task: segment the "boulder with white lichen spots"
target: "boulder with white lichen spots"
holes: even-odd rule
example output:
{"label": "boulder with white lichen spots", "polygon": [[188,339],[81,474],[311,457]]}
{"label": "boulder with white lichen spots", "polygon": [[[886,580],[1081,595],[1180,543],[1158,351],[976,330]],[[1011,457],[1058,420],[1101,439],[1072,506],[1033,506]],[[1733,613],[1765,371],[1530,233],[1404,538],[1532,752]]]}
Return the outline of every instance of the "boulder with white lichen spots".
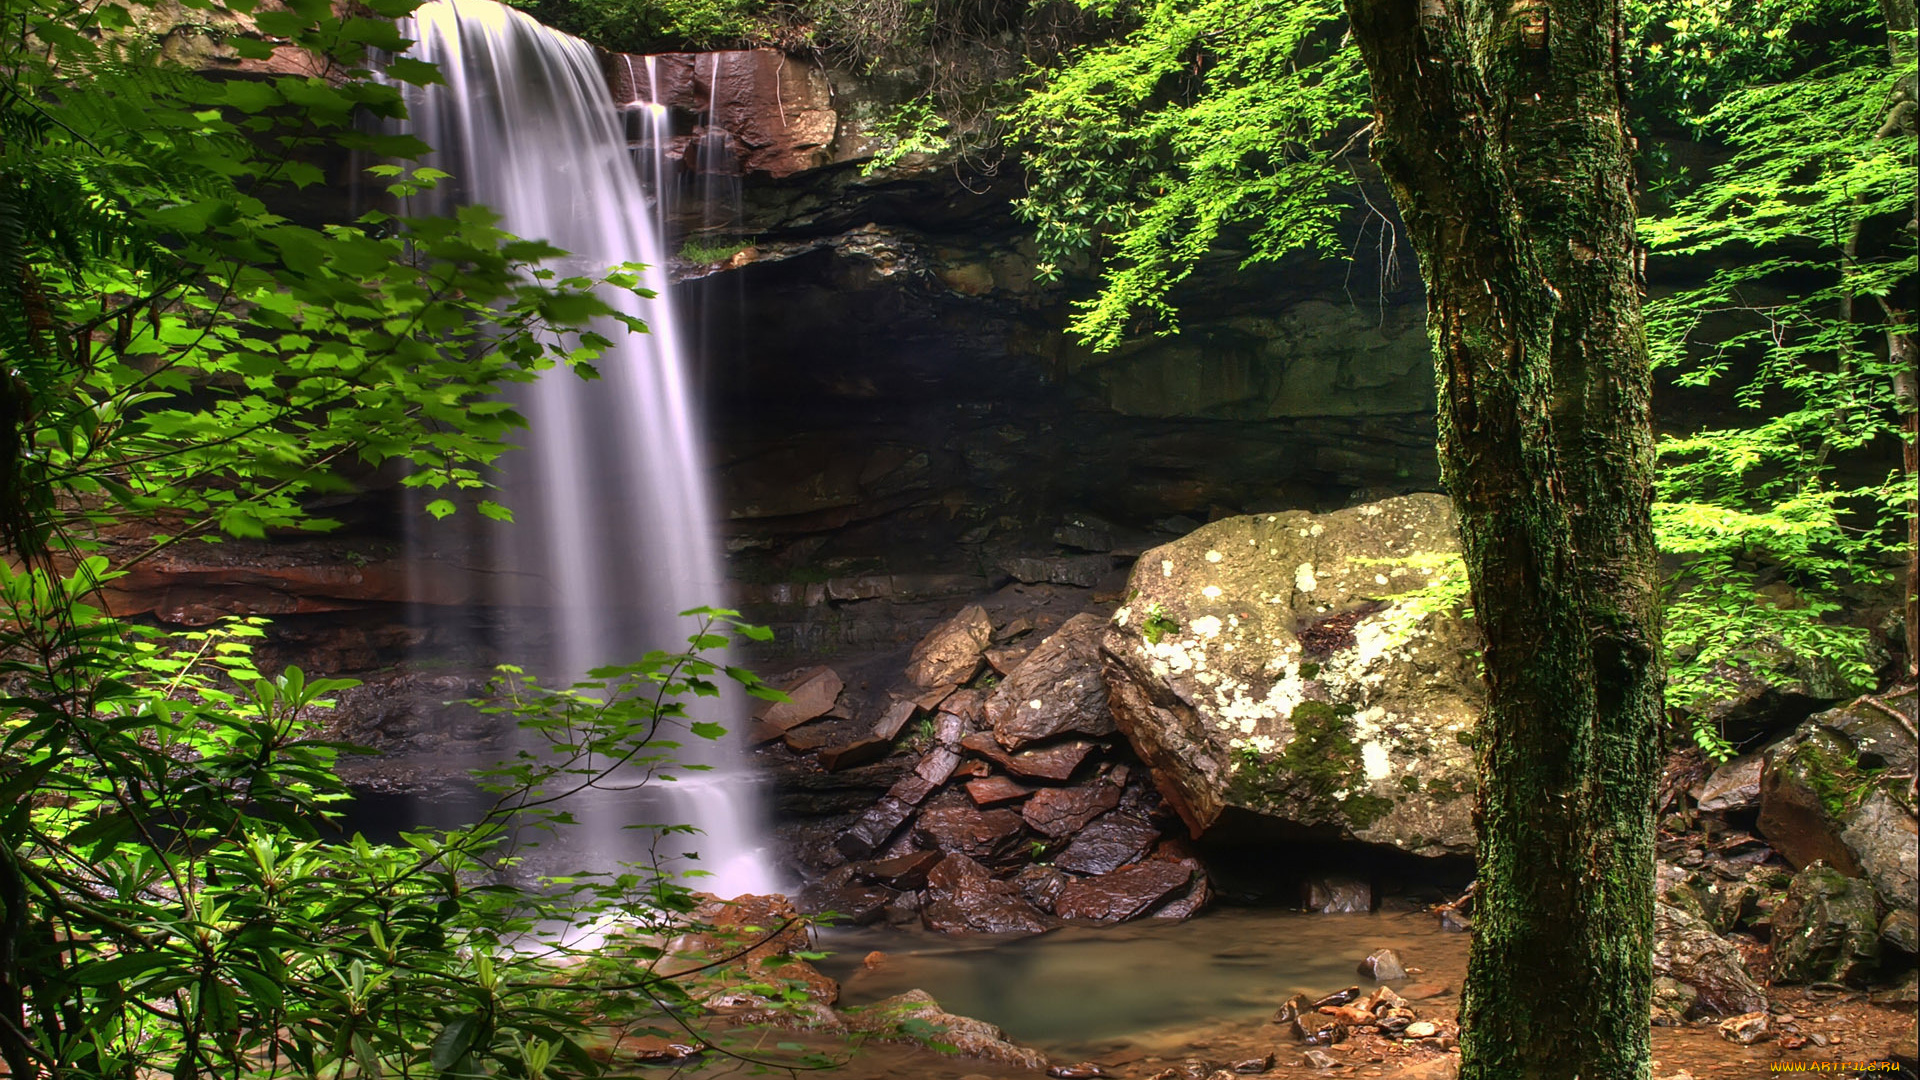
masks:
{"label": "boulder with white lichen spots", "polygon": [[1126,598],[1101,641],[1115,722],[1150,768],[1161,791],[1197,836],[1229,816],[1246,816],[1287,828],[1394,846],[1423,855],[1467,854],[1472,850],[1473,735],[1484,704],[1472,623],[1462,617],[1447,579],[1462,573],[1454,516],[1446,497],[1420,493],[1324,514],[1295,511],[1224,519],[1140,556]]}

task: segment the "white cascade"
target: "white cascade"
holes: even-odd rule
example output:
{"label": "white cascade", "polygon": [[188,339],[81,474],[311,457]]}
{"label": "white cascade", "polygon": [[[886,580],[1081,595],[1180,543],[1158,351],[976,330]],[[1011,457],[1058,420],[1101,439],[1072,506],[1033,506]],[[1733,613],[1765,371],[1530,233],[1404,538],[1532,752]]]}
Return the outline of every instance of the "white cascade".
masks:
{"label": "white cascade", "polygon": [[[595,666],[633,661],[649,649],[678,650],[694,627],[675,613],[726,598],[706,463],[684,355],[670,305],[662,239],[596,54],[588,45],[491,0],[434,0],[418,9],[402,33],[416,41],[408,55],[438,65],[445,83],[409,91],[409,130],[435,149],[424,163],[452,174],[431,195],[442,211],[455,204],[483,204],[501,215],[501,228],[521,237],[543,239],[571,254],[551,267],[563,276],[594,275],[625,261],[647,264],[643,284],[660,295],[654,302],[609,289],[609,299],[648,324],[651,334],[628,334],[616,323],[600,331],[616,343],[596,364],[602,378],[588,382],[567,371],[551,370],[515,397],[532,428],[502,463],[503,498],[518,520],[489,533],[500,584],[485,602],[510,613],[502,654],[553,681],[573,681]],[[707,871],[692,887],[728,896],[778,887],[761,849],[766,834],[758,790],[744,757],[744,708],[722,699],[729,736],[717,742],[681,735],[681,761],[710,767],[643,786],[620,774],[570,808],[584,826],[577,854],[603,868],[648,858],[653,836],[625,826],[678,823],[696,826],[699,836],[668,836],[652,854],[701,856],[676,866]]]}

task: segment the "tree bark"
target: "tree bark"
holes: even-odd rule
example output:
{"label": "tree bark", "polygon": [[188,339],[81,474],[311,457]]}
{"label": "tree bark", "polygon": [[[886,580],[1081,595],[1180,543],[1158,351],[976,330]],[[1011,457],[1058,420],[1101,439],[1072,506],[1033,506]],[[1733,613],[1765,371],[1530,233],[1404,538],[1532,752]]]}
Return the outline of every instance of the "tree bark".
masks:
{"label": "tree bark", "polygon": [[1653,795],[1662,683],[1651,506],[1653,465],[1649,366],[1642,326],[1629,135],[1623,114],[1620,0],[1347,0],[1352,29],[1370,71],[1377,124],[1373,151],[1394,191],[1426,279],[1439,389],[1442,474],[1457,511],[1485,652],[1489,705],[1480,731],[1477,857],[1481,885],[1463,1009],[1463,1078],[1641,1079],[1648,1076],[1653,888]]}

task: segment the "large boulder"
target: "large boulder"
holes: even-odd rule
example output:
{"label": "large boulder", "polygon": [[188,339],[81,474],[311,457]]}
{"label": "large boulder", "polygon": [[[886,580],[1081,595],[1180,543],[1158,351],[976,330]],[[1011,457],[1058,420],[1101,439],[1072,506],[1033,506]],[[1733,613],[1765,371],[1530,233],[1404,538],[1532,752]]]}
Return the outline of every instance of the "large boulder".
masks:
{"label": "large boulder", "polygon": [[1799,869],[1821,861],[1844,875],[1868,877],[1886,907],[1911,910],[1920,900],[1916,869],[1916,838],[1920,833],[1911,801],[1911,778],[1919,756],[1911,730],[1915,704],[1914,691],[1897,696],[1865,698],[1808,718],[1794,733],[1768,750],[1760,787],[1761,806],[1757,826],[1771,845]]}
{"label": "large boulder", "polygon": [[948,1013],[927,992],[915,989],[860,1008],[845,1010],[849,1030],[891,1040],[918,1042],[951,1048],[951,1052],[1036,1071],[1047,1068],[1047,1057],[1040,1051],[1012,1042],[1001,1028],[984,1021]]}
{"label": "large boulder", "polygon": [[927,882],[928,902],[922,912],[923,924],[930,930],[943,933],[1038,933],[1049,929],[1049,922],[1030,905],[1016,884],[994,879],[985,867],[962,854],[950,854],[929,872]]}
{"label": "large boulder", "polygon": [[1403,496],[1322,515],[1296,511],[1224,519],[1144,554],[1133,569],[1128,602],[1117,611],[1103,642],[1112,714],[1192,833],[1202,834],[1231,809],[1277,823],[1432,855],[1469,853],[1472,848],[1473,732],[1485,700],[1473,653],[1477,636],[1434,588],[1460,569],[1454,515],[1444,496]]}
{"label": "large boulder", "polygon": [[1796,874],[1785,900],[1773,915],[1769,976],[1774,983],[1863,982],[1878,965],[1880,952],[1879,916],[1871,887],[1863,880],[1848,877],[1818,862]]}

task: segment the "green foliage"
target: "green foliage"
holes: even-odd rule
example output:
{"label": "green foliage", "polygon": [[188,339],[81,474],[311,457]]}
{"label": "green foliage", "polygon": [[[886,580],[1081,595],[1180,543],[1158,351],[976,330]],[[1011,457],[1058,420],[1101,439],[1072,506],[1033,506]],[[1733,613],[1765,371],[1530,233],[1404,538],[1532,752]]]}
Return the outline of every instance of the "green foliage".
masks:
{"label": "green foliage", "polygon": [[[567,820],[553,802],[623,765],[653,777],[667,768],[671,729],[711,739],[719,730],[687,718],[683,699],[716,693],[715,676],[738,678],[754,693],[771,693],[751,676],[703,658],[732,632],[757,634],[724,611],[701,610],[691,653],[654,653],[560,692],[506,674],[482,707],[513,716],[547,745],[491,772],[495,801],[470,828],[408,832],[397,846],[341,837],[326,824],[348,796],[332,767],[341,748],[318,738],[326,697],[353,682],[307,679],[296,667],[263,679],[249,662],[257,619],[209,630],[160,639],[109,619],[80,599],[115,575],[95,556],[66,577],[0,567],[0,609],[10,714],[0,732],[7,848],[0,852],[0,884],[8,910],[21,912],[6,983],[28,1003],[26,1059],[60,1077],[249,1075],[275,1059],[296,1075],[433,1071],[447,1075],[579,1075],[599,1071],[587,1053],[602,1028],[663,1023],[701,1011],[683,983],[656,971],[668,940],[691,931],[714,935],[677,877],[660,866],[571,878],[545,894],[501,883],[529,836]],[[570,926],[619,925],[618,937],[583,949]]]}
{"label": "green foliage", "polygon": [[677,256],[686,263],[703,264],[711,264],[725,261],[752,245],[748,242],[723,240],[709,242],[697,237],[687,239]]}
{"label": "green foliage", "polygon": [[877,141],[878,146],[873,155],[862,168],[862,176],[868,176],[889,169],[912,156],[934,156],[946,150],[953,144],[946,134],[953,128],[950,121],[936,110],[932,101],[926,98],[920,98],[895,107],[868,127],[865,135]]}
{"label": "green foliage", "polygon": [[777,24],[769,15],[770,5],[751,0],[506,0],[545,23],[610,50],[635,53],[693,49],[724,48],[765,41],[773,35]]}
{"label": "green foliage", "polygon": [[1177,634],[1180,630],[1180,624],[1168,615],[1158,602],[1152,602],[1148,605],[1141,624],[1142,635],[1149,644],[1156,645],[1168,634]]}
{"label": "green foliage", "polygon": [[[1781,81],[1729,85],[1696,66],[1686,89],[1705,105],[1698,122],[1731,150],[1723,165],[1675,201],[1672,213],[1641,226],[1654,255],[1714,261],[1707,281],[1649,303],[1646,322],[1655,361],[1678,386],[1727,388],[1753,422],[1663,437],[1655,528],[1662,549],[1682,564],[1668,594],[1669,701],[1688,710],[1726,688],[1730,659],[1763,642],[1834,666],[1843,692],[1871,687],[1865,630],[1828,623],[1839,588],[1885,582],[1884,567],[1900,548],[1911,479],[1897,472],[1900,414],[1886,342],[1915,330],[1909,294],[1916,279],[1914,236],[1896,226],[1914,215],[1916,191],[1912,129],[1885,126],[1896,84],[1914,77],[1912,45],[1894,66],[1883,38],[1878,48],[1846,47],[1824,65]],[[1806,60],[1794,43],[1795,19],[1833,13],[1822,3],[1726,12],[1724,26],[1749,18],[1772,18],[1776,31],[1745,42],[1729,40],[1734,69],[1775,76]],[[1780,577],[1807,602],[1777,605],[1754,601],[1762,571]],[[1695,722],[1694,740],[1718,756],[1729,752],[1719,734]]]}
{"label": "green foliage", "polygon": [[1280,258],[1297,250],[1333,255],[1346,249],[1337,229],[1349,204],[1360,201],[1347,155],[1366,120],[1364,74],[1355,49],[1341,43],[1341,7],[1335,0],[1159,0],[1144,9],[1142,25],[1122,41],[1080,49],[1007,115],[1027,166],[1030,194],[1015,205],[1019,215],[1034,226],[1046,276],[1091,254],[1101,258],[1101,293],[1080,305],[1071,329],[1097,350],[1109,349],[1146,327],[1163,334],[1179,329],[1170,293],[1232,229],[1246,232],[1241,266]]}

